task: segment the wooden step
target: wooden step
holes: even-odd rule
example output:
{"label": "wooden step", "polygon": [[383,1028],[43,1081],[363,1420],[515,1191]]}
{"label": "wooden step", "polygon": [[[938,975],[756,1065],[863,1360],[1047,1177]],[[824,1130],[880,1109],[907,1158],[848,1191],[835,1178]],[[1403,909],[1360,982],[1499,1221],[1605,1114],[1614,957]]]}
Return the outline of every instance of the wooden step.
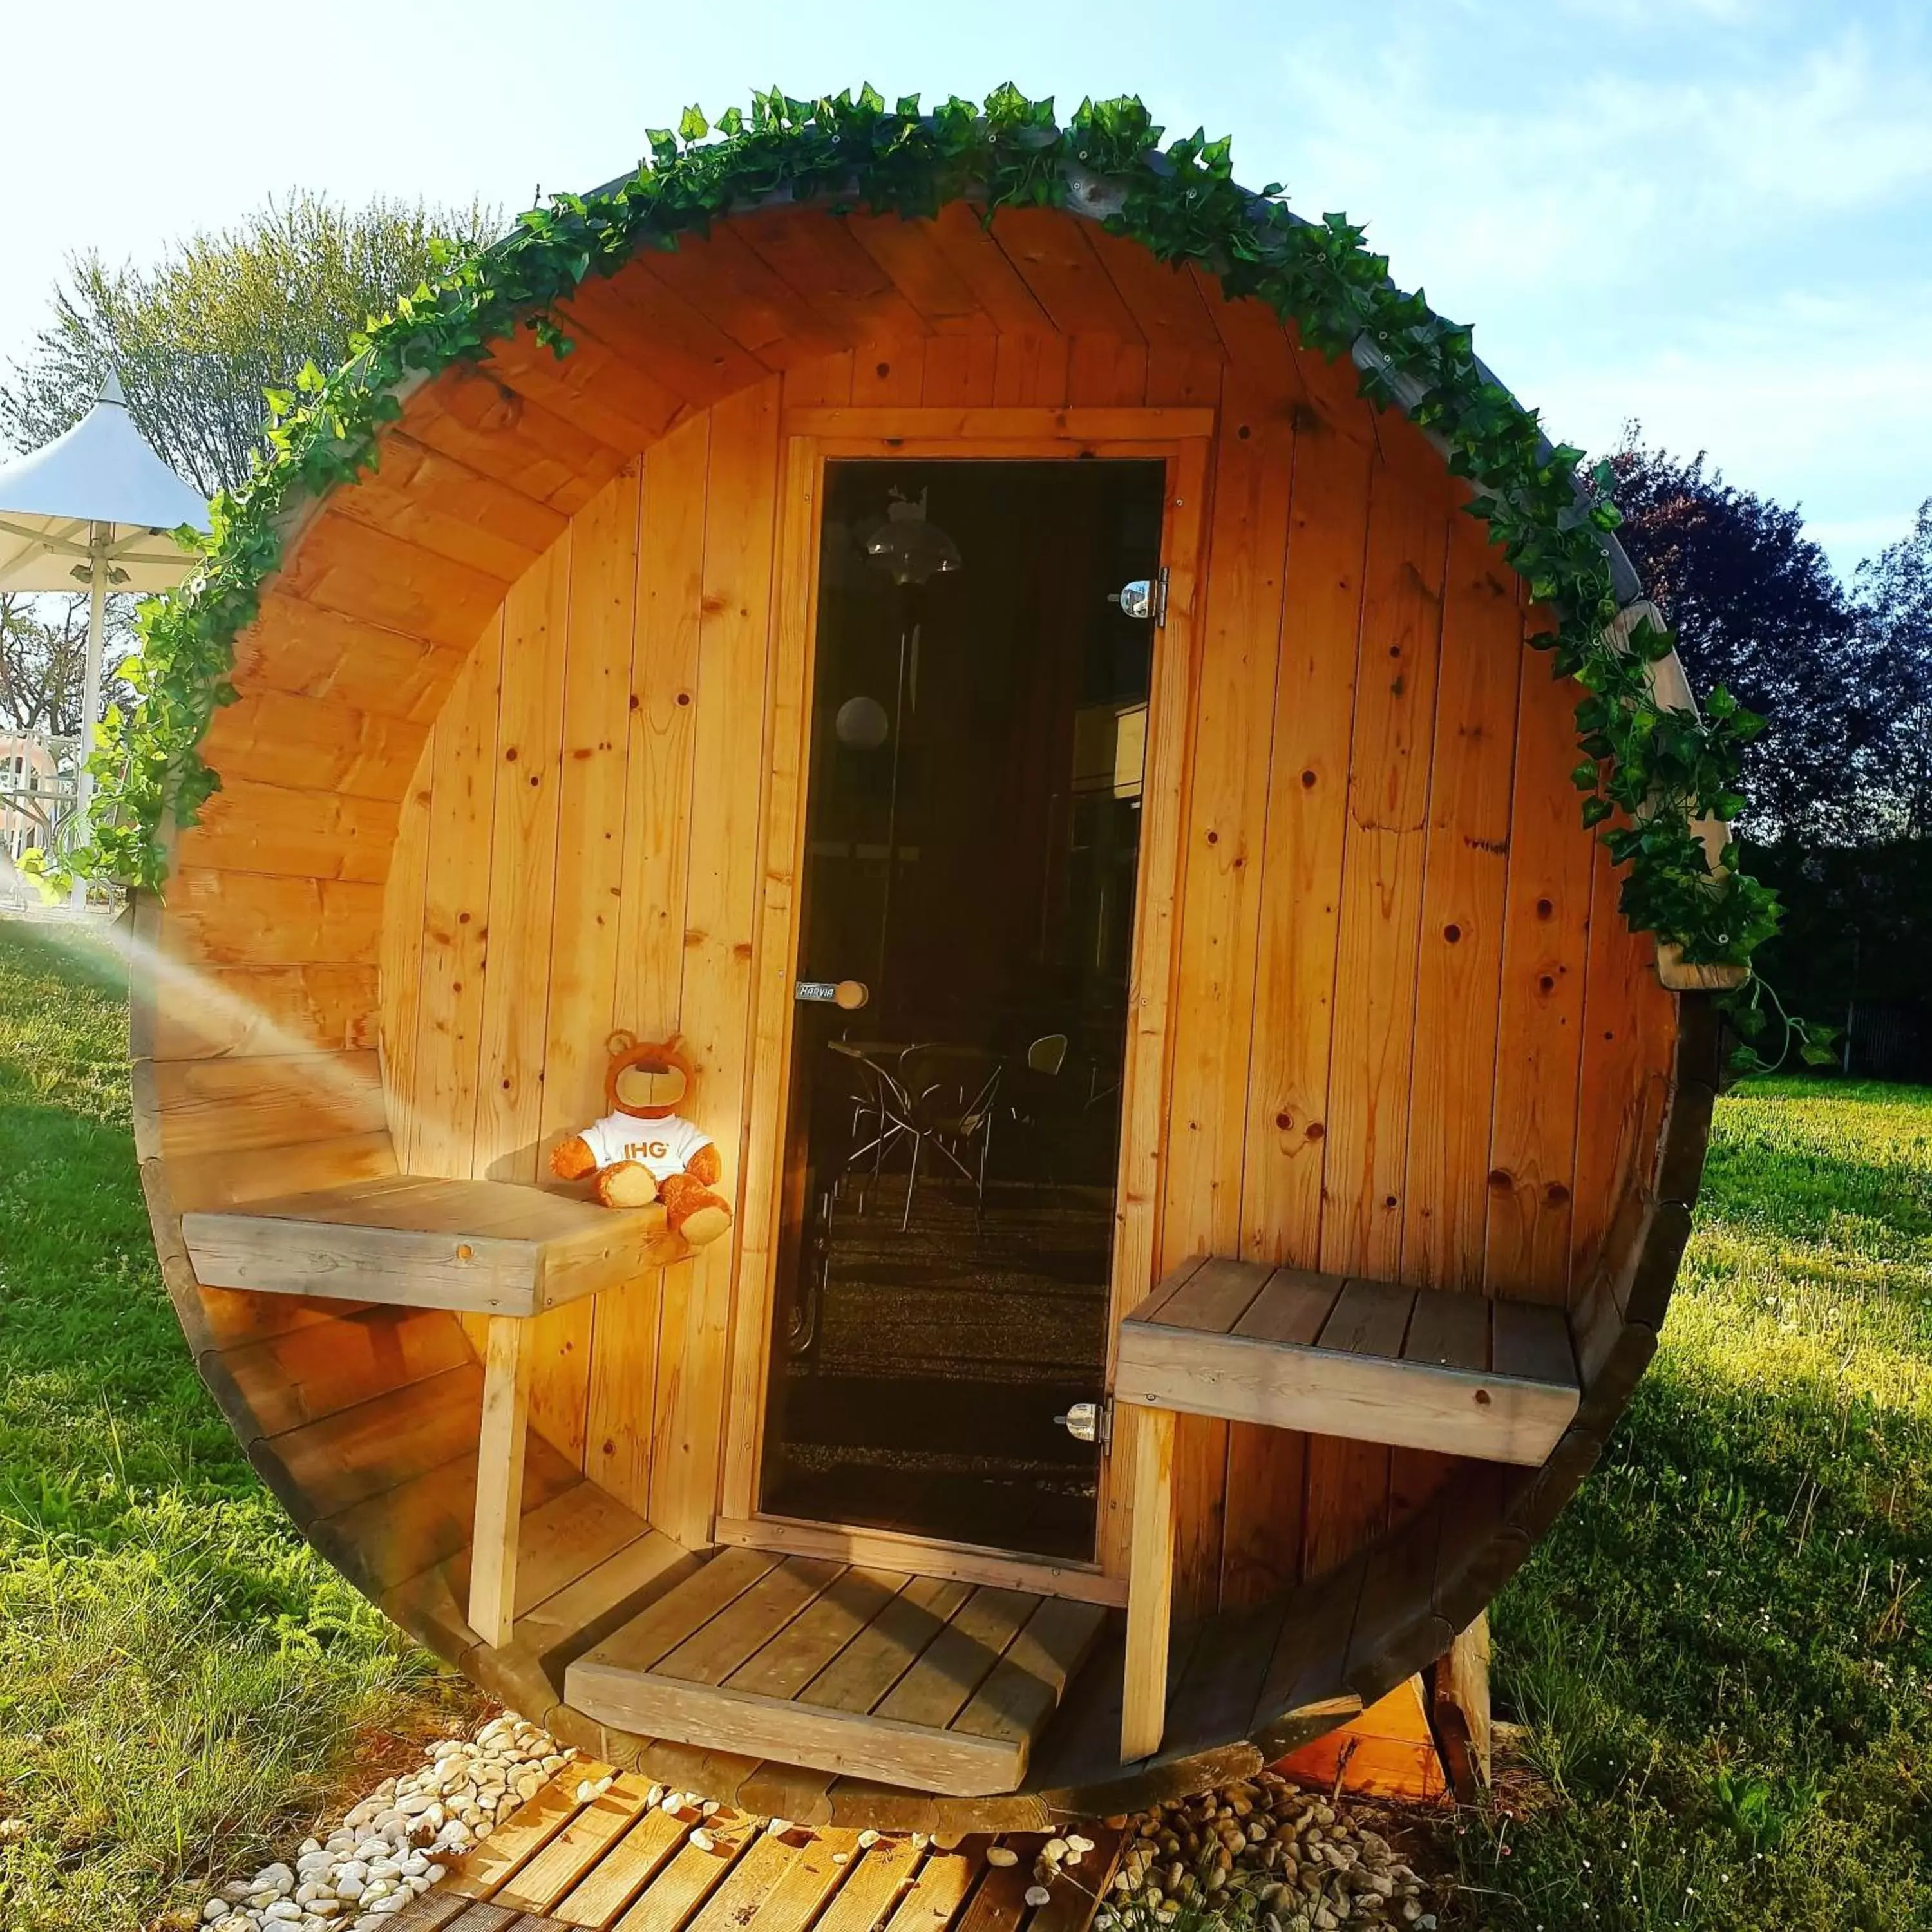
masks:
{"label": "wooden step", "polygon": [[1216,1258],[1188,1263],[1122,1322],[1115,1399],[1140,1406],[1520,1465],[1540,1465],[1568,1425],[1580,1405],[1579,1379],[1567,1320],[1562,1308]]}
{"label": "wooden step", "polygon": [[1032,1749],[1100,1632],[1107,1612],[1096,1604],[937,1577],[867,1570],[839,1562],[739,1547],[724,1550],[568,1668],[566,1699],[585,1715],[632,1732],[956,1796],[986,1796],[1017,1790]]}
{"label": "wooden step", "polygon": [[614,1211],[577,1198],[507,1183],[392,1175],[248,1204],[245,1209],[184,1214],[182,1237],[202,1286],[350,1298],[356,1301],[526,1317],[681,1258],[690,1252],[681,1239],[667,1232],[662,1207]]}

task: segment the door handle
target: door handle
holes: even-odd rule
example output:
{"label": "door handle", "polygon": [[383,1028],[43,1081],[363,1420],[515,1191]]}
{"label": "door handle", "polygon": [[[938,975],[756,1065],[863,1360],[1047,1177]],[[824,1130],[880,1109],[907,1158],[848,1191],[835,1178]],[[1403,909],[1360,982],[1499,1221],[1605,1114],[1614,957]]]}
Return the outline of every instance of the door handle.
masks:
{"label": "door handle", "polygon": [[869,999],[869,988],[862,982],[853,980],[830,982],[800,980],[795,983],[795,999],[801,1003],[835,1004],[845,1011],[855,1011],[865,1006]]}

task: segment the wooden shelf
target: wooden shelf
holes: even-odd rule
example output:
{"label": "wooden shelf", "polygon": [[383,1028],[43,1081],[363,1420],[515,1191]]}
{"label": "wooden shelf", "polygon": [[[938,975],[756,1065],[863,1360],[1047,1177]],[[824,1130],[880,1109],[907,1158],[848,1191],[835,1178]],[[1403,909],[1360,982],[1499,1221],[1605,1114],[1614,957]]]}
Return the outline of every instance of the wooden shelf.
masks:
{"label": "wooden shelf", "polygon": [[1450,1293],[1215,1258],[1190,1263],[1172,1275],[1123,1322],[1115,1389],[1117,1402],[1520,1465],[1540,1465],[1576,1412],[1580,1391],[1567,1319],[1561,1307]]}
{"label": "wooden shelf", "polygon": [[496,1182],[393,1176],[249,1204],[245,1210],[188,1213],[182,1216],[183,1239],[202,1286],[320,1296],[497,1316],[530,1316],[682,1258],[690,1251],[680,1238],[668,1234],[662,1207],[617,1211],[538,1189]]}
{"label": "wooden shelf", "polygon": [[576,1710],[608,1725],[661,1738],[966,1797],[1013,1792],[1024,1779],[1031,1748],[1099,1635],[1108,1613],[1100,1606],[1032,1592],[854,1568],[843,1563],[734,1547],[722,1552],[568,1669],[566,1696]]}
{"label": "wooden shelf", "polygon": [[533,1188],[488,1181],[394,1175],[250,1204],[246,1211],[189,1212],[181,1218],[184,1244],[201,1287],[314,1296],[484,1315],[489,1318],[481,1382],[466,1398],[480,1405],[468,1610],[472,1626],[493,1646],[509,1641],[517,1592],[530,1376],[528,1318],[681,1258],[690,1250],[668,1231],[662,1206],[620,1212]]}
{"label": "wooden shelf", "polygon": [[1195,1258],[1173,1273],[1122,1322],[1114,1395],[1130,1409],[1132,1490],[1128,1615],[1120,1732],[1120,1760],[1127,1763],[1159,1750],[1164,1735],[1174,1538],[1173,1466],[1178,1412],[1523,1466],[1544,1464],[1578,1410],[1581,1389],[1568,1319],[1563,1309],[1216,1258]]}

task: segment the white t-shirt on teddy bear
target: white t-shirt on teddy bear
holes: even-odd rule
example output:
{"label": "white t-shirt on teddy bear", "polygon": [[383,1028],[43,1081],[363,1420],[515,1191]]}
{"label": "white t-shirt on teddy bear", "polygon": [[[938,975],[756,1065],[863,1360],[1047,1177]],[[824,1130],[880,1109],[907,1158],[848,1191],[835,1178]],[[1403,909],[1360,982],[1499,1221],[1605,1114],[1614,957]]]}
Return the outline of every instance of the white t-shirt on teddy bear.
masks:
{"label": "white t-shirt on teddy bear", "polygon": [[695,1154],[712,1142],[710,1137],[691,1122],[676,1116],[650,1120],[620,1113],[604,1117],[584,1131],[582,1136],[600,1168],[626,1160],[644,1165],[658,1182],[684,1171]]}

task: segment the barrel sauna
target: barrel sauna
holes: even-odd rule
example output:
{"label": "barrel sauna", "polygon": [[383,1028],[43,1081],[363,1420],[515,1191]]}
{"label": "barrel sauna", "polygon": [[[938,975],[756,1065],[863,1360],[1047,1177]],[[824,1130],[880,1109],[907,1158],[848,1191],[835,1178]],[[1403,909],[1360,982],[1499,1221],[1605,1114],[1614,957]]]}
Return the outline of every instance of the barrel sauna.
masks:
{"label": "barrel sauna", "polygon": [[[1708,996],[1668,986],[1572,788],[1576,694],[1533,645],[1546,622],[1430,436],[1263,306],[1107,227],[1078,191],[987,218],[970,182],[916,217],[776,194],[595,274],[553,310],[571,352],[508,323],[476,358],[400,386],[376,466],[294,509],[202,750],[221,789],[175,838],[166,891],[143,896],[135,1045],[139,1150],[165,1276],[204,1376],[258,1468],[313,1544],[398,1623],[491,1692],[604,1760],[800,1822],[1018,1830],[1208,1787],[1320,1736],[1442,1652],[1511,1574],[1587,1472],[1654,1348],[1696,1189],[1718,1066]],[[692,1076],[680,1104],[716,1150],[731,1228],[693,1249],[657,1204],[608,1210],[551,1173],[550,1150],[607,1112],[608,1040],[677,1041]]]}

